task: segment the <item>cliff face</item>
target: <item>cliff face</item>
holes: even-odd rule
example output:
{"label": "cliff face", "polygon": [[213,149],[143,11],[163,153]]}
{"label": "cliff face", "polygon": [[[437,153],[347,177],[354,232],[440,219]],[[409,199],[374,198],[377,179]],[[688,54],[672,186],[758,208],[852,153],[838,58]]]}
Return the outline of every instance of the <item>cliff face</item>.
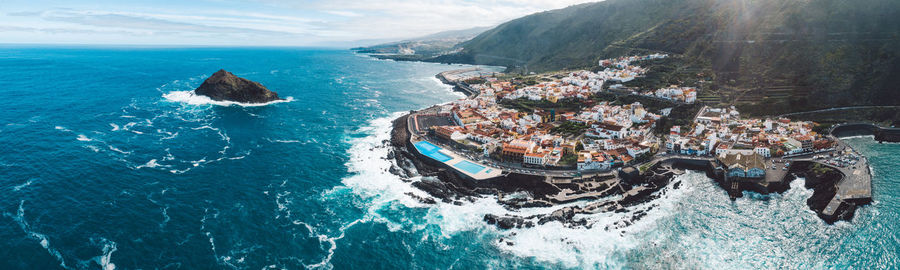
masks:
{"label": "cliff face", "polygon": [[259,83],[235,76],[231,73],[224,70],[220,70],[211,76],[199,87],[195,90],[195,94],[207,96],[216,101],[231,101],[245,103],[264,103],[282,99],[276,93],[269,90]]}

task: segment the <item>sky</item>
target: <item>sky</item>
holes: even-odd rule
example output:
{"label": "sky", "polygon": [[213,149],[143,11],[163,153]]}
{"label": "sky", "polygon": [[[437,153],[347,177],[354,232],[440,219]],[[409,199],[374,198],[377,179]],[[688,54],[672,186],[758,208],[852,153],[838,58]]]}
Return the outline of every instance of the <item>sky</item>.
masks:
{"label": "sky", "polygon": [[156,45],[269,46],[357,46],[417,37],[448,30],[456,30],[496,25],[529,14],[597,0],[377,0],[362,1],[342,0],[141,0],[0,0],[0,43],[65,44]]}

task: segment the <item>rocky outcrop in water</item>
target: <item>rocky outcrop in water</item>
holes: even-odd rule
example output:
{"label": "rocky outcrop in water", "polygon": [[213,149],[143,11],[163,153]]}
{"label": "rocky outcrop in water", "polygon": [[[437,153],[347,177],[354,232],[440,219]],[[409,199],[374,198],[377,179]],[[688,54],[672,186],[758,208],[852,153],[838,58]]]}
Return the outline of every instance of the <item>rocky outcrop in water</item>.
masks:
{"label": "rocky outcrop in water", "polygon": [[271,91],[266,88],[262,84],[238,77],[233,74],[222,69],[216,72],[200,85],[195,91],[196,94],[206,96],[216,101],[230,101],[244,103],[265,103],[282,99],[276,93]]}

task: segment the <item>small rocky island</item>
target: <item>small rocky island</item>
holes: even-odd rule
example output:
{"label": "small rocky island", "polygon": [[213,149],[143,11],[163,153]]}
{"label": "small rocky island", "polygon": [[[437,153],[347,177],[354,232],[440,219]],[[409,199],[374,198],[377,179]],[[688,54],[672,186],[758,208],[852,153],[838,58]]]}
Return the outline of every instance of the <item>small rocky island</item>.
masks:
{"label": "small rocky island", "polygon": [[223,69],[221,69],[205,80],[195,91],[195,94],[206,96],[216,101],[230,101],[244,103],[265,103],[283,99],[276,93],[269,90],[260,83],[241,78]]}

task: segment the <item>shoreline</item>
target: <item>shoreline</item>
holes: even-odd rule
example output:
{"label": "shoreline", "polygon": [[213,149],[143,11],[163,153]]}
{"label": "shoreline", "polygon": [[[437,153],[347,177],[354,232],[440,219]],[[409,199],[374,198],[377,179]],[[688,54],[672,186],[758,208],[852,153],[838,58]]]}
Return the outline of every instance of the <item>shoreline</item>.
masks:
{"label": "shoreline", "polygon": [[[790,189],[791,183],[799,178],[805,178],[804,188],[812,189],[814,193],[807,201],[808,208],[829,225],[841,220],[851,221],[858,207],[871,203],[871,198],[842,200],[832,214],[823,214],[824,210],[836,195],[840,181],[845,177],[840,171],[832,169],[822,175],[810,169],[815,162],[797,160],[779,184],[763,188],[751,185],[741,185],[736,194],[731,193],[721,171],[716,169],[714,163],[710,161],[679,157],[669,157],[659,160],[643,173],[628,175],[620,171],[610,176],[568,181],[555,181],[541,176],[511,173],[492,179],[480,181],[464,177],[442,163],[430,159],[414,150],[407,127],[409,113],[392,121],[389,159],[394,159],[399,166],[390,168],[390,172],[404,179],[418,175],[431,177],[410,184],[435,198],[428,198],[407,194],[425,204],[434,204],[438,201],[459,205],[487,196],[496,196],[497,203],[511,210],[535,207],[548,207],[575,202],[592,201],[582,206],[568,206],[545,215],[521,216],[507,215],[503,216],[485,215],[482,220],[501,229],[526,228],[554,221],[570,226],[591,227],[584,218],[576,218],[576,214],[589,214],[607,212],[629,213],[631,207],[655,200],[667,192],[667,187],[678,189],[681,183],[676,178],[689,170],[701,172],[734,198],[743,197],[743,192],[748,191],[762,194],[783,193]],[[643,217],[646,210],[633,212],[629,219],[621,220],[615,230],[627,227]],[[566,191],[570,191],[568,200],[558,199]],[[603,188],[585,189],[586,185]]]}
{"label": "shoreline", "polygon": [[[607,212],[629,212],[628,207],[651,201],[665,193],[668,185],[677,190],[680,184],[672,181],[687,170],[702,171],[734,199],[743,196],[744,190],[763,194],[782,193],[788,190],[792,181],[800,177],[806,178],[805,187],[814,190],[814,195],[807,199],[807,206],[829,225],[840,220],[852,220],[857,207],[871,203],[871,191],[861,198],[841,198],[838,190],[848,176],[839,169],[828,166],[828,173],[820,174],[813,171],[811,164],[822,164],[812,160],[794,161],[787,172],[774,176],[776,181],[760,183],[736,182],[731,187],[722,170],[715,165],[711,158],[656,155],[646,164],[654,163],[641,174],[633,167],[625,167],[618,170],[586,177],[545,176],[511,172],[490,179],[477,180],[444,163],[433,160],[419,152],[414,145],[408,117],[423,110],[414,110],[392,121],[390,160],[394,158],[399,167],[391,167],[390,172],[406,179],[412,175],[433,176],[410,184],[436,198],[424,198],[411,194],[407,194],[423,203],[434,204],[436,199],[446,203],[460,204],[488,195],[496,195],[498,203],[511,210],[534,207],[546,207],[581,201],[594,201],[582,207],[574,206],[562,208],[550,214],[524,217],[485,215],[482,220],[503,229],[530,227],[552,221],[557,221],[569,226],[591,226],[583,219],[576,219],[574,215]],[[474,90],[461,83],[446,78],[447,74],[465,72],[475,68],[438,73],[435,78],[469,97],[477,95]],[[642,213],[636,211],[631,219],[619,222],[624,228],[642,217]]]}

